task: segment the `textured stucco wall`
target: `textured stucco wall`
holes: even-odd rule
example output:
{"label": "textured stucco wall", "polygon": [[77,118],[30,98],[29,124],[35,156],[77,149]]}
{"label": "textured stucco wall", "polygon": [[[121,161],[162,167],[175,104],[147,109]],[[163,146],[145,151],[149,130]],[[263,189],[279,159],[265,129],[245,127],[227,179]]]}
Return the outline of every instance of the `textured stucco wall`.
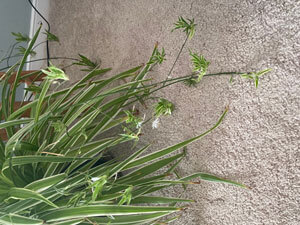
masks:
{"label": "textured stucco wall", "polygon": [[[272,224],[293,225],[300,224],[300,154],[299,150],[300,122],[300,84],[299,79],[300,65],[300,0],[274,0],[270,1],[240,0],[173,0],[150,1],[146,0],[88,0],[52,0],[51,5],[51,16],[52,31],[61,38],[61,45],[52,46],[52,54],[59,56],[72,56],[79,52],[95,59],[102,59],[102,66],[112,66],[116,72],[146,62],[156,40],[167,50],[167,62],[152,72],[152,76],[158,79],[164,79],[184,39],[184,34],[179,32],[169,33],[174,21],[180,16],[195,18],[198,25],[194,39],[186,46],[202,54],[211,61],[210,72],[225,71],[247,71],[273,68],[272,72],[261,79],[259,88],[255,89],[253,83],[238,78],[230,85],[227,77],[214,77],[204,78],[197,88],[188,88],[181,84],[166,89],[157,95],[164,96],[175,103],[177,109],[172,116],[163,120],[158,130],[152,130],[150,125],[146,127],[143,143],[153,143],[152,148],[164,147],[191,137],[204,131],[215,123],[226,105],[230,104],[230,111],[221,127],[188,148],[187,158],[179,167],[180,175],[186,175],[200,170],[239,181],[251,187],[249,191],[226,185],[203,182],[199,185],[190,186],[183,196],[197,200],[190,210],[181,213],[182,217],[173,224],[210,224]],[[173,73],[173,77],[188,74],[191,68],[186,48]],[[74,70],[69,70],[69,75],[75,80],[82,75]],[[171,195],[177,195],[182,191],[180,187],[169,191]]]}

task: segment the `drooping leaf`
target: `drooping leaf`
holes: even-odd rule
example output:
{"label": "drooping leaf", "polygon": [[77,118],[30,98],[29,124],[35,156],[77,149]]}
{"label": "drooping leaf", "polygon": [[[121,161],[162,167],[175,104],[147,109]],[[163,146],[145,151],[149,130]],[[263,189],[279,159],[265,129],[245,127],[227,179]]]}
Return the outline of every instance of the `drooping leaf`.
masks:
{"label": "drooping leaf", "polygon": [[26,189],[34,191],[39,193],[60,182],[66,178],[67,176],[67,175],[63,173],[61,174],[55,175],[51,177],[44,178],[39,180],[37,180],[31,183],[24,187],[26,188]]}
{"label": "drooping leaf", "polygon": [[0,217],[0,223],[6,225],[28,225],[42,225],[44,222],[41,220],[28,217],[21,216],[16,214],[2,214],[1,212]]}
{"label": "drooping leaf", "polygon": [[86,69],[82,69],[82,71],[91,71],[99,66],[99,64],[100,63],[94,62],[85,56],[83,55],[79,54],[80,59],[79,61],[74,63],[76,65],[78,65],[86,67]]}
{"label": "drooping leaf", "polygon": [[47,36],[47,40],[50,41],[59,42],[59,38],[55,35],[52,33],[51,33],[47,30],[43,33]]}
{"label": "drooping leaf", "polygon": [[70,219],[89,217],[102,216],[106,216],[110,215],[114,216],[121,215],[135,215],[140,214],[157,213],[159,212],[170,213],[182,210],[181,208],[173,207],[150,207],[143,206],[145,207],[135,206],[127,206],[105,205],[99,205],[97,206],[84,206],[72,208],[62,208],[51,211],[40,216],[42,219],[48,222],[61,221],[61,220]]}
{"label": "drooping leaf", "polygon": [[220,178],[216,176],[210,174],[204,173],[196,173],[192,175],[191,175],[181,179],[181,180],[186,181],[196,178],[198,178],[198,177],[203,180],[214,182],[228,183],[231,184],[244,188],[247,188],[247,186],[243,184],[237,183],[237,182],[226,179]]}
{"label": "drooping leaf", "polygon": [[31,190],[23,188],[11,188],[8,193],[10,197],[14,198],[15,199],[26,199],[30,198],[38,200],[44,202],[49,205],[55,208],[59,207],[57,206],[49,200],[40,194]]}
{"label": "drooping leaf", "polygon": [[29,35],[23,34],[19,32],[15,33],[17,32],[15,32],[10,33],[14,36],[16,41],[19,42],[24,42],[28,43],[30,40],[31,39],[27,36]]}

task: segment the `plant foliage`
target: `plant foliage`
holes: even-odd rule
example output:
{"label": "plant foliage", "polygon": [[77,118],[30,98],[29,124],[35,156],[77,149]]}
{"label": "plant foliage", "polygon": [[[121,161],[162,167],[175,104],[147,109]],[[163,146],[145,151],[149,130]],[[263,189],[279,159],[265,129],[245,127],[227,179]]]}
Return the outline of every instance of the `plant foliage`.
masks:
{"label": "plant foliage", "polygon": [[[165,55],[164,48],[160,53],[156,44],[147,64],[105,78],[101,76],[110,71],[110,68],[102,68],[81,54],[78,64],[89,71],[82,79],[61,90],[51,90],[51,85],[55,82],[69,79],[64,71],[52,65],[41,71],[47,75],[39,87],[33,85],[29,90],[35,90],[34,100],[16,110],[14,109],[16,87],[21,83],[21,73],[27,57],[31,52],[40,30],[40,28],[30,42],[21,60],[6,72],[1,81],[3,88],[1,114],[3,121],[0,125],[0,129],[4,129],[8,137],[7,141],[0,140],[0,224],[147,224],[161,223],[161,218],[184,209],[180,203],[189,203],[194,201],[187,199],[159,196],[156,191],[176,185],[198,184],[194,179],[227,183],[243,187],[245,185],[204,173],[197,173],[184,177],[179,177],[175,169],[185,155],[185,146],[200,139],[218,127],[227,113],[226,108],[217,122],[208,130],[180,143],[146,154],[149,145],[138,149],[122,161],[113,160],[101,161],[111,151],[122,151],[124,147],[123,143],[134,140],[138,141],[142,126],[146,121],[133,110],[127,108],[137,102],[144,102],[156,91],[168,85],[189,80],[190,76],[172,79],[153,84],[146,77],[149,71],[164,60]],[[172,114],[175,105],[161,97],[155,108],[155,117]],[[209,63],[202,57],[191,53],[195,67],[194,71],[204,76]],[[175,29],[183,28],[189,37],[193,35],[195,25],[193,20],[185,21],[181,16]],[[111,133],[111,129],[121,125],[124,130],[120,133]],[[13,85],[9,85],[9,78],[16,72]],[[23,113],[30,111],[30,118],[23,118]],[[166,223],[172,221],[178,217],[172,217],[165,220]],[[103,138],[109,131],[111,135]],[[197,74],[193,79],[199,79]],[[126,78],[127,82],[120,84]],[[20,41],[21,36],[16,34]]]}

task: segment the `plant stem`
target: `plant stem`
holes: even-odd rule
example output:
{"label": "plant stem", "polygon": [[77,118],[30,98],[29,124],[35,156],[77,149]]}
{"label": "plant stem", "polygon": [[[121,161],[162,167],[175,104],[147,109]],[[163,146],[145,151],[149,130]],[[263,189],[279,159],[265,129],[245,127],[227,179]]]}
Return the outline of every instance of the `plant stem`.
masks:
{"label": "plant stem", "polygon": [[9,66],[9,61],[14,50],[14,49],[19,42],[15,42],[17,43],[14,43],[7,58],[6,57],[7,62],[7,66]]}
{"label": "plant stem", "polygon": [[185,40],[184,41],[184,42],[181,47],[179,52],[170,70],[165,81],[168,79],[172,72],[180,56],[182,52],[184,47],[185,47],[186,44],[188,39],[188,35],[187,35]]}
{"label": "plant stem", "polygon": [[22,54],[18,54],[20,53],[17,54],[9,57],[2,58],[0,61],[0,63],[4,61],[5,60],[18,57],[22,56]]}
{"label": "plant stem", "polygon": [[[79,61],[79,60],[75,58],[65,57],[53,57],[48,59],[51,59],[49,60],[56,59],[65,59],[70,60]],[[38,59],[27,61],[24,63],[29,63],[34,62],[47,60],[47,58],[40,58],[42,59]],[[12,66],[6,66],[8,67],[0,68],[0,71],[5,70],[10,68]]]}
{"label": "plant stem", "polygon": [[[146,85],[143,87],[139,87],[136,89],[151,87],[153,86],[154,87],[160,84],[162,84],[161,86],[149,92],[148,95],[150,95],[155,92],[161,89],[174,84],[181,82],[190,78],[193,76],[194,76],[195,73],[192,74],[176,78],[170,79],[168,79],[164,81],[158,82],[154,84]],[[203,76],[212,76],[229,75],[234,75],[245,74],[242,72],[221,72],[219,73],[207,74]],[[127,106],[139,100],[136,99],[124,105],[123,107]],[[166,84],[166,82],[170,82],[171,83]],[[196,75],[195,77],[197,77]]]}

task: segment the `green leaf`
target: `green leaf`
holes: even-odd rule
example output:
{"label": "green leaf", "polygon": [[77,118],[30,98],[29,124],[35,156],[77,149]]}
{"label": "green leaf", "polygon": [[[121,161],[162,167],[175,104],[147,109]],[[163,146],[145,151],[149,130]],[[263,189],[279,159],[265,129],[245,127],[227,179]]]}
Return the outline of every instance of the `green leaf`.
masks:
{"label": "green leaf", "polygon": [[23,141],[19,141],[17,142],[12,145],[7,146],[7,151],[9,152],[13,150],[14,148],[14,152],[17,153],[21,154],[25,154],[29,152],[32,154],[36,153],[38,149],[38,146],[35,145],[28,142]]}
{"label": "green leaf", "polygon": [[234,181],[229,180],[221,178],[218,177],[210,174],[204,173],[196,173],[194,174],[181,179],[183,181],[187,181],[192,179],[197,178],[199,177],[200,179],[213,182],[217,182],[233,184],[233,185],[238,186],[244,188],[248,188],[248,187],[242,184],[238,183]]}
{"label": "green leaf", "polygon": [[258,88],[259,77],[257,75],[255,78],[255,87]]}
{"label": "green leaf", "polygon": [[78,154],[83,155],[90,152],[91,151],[97,148],[101,145],[108,142],[109,141],[113,140],[115,138],[107,138],[103,139],[87,143],[87,144],[77,147],[71,149],[66,155],[66,156],[70,157],[74,156]]}
{"label": "green leaf", "polygon": [[30,37],[29,39],[28,35],[20,33],[20,32],[17,33],[15,32],[10,33],[14,36],[15,36],[15,40],[18,42],[24,42],[28,43],[30,41]]}
{"label": "green leaf", "polygon": [[[70,162],[76,160],[88,160],[91,158],[79,158],[71,157],[53,156],[40,156],[35,155],[31,156],[18,156],[12,157],[11,162],[13,167],[14,166],[28,164],[43,162],[48,162],[59,163]],[[2,169],[3,171],[9,167],[9,162],[10,161],[6,160]]]}
{"label": "green leaf", "polygon": [[[99,194],[100,196],[102,191],[102,190],[104,186],[107,182],[107,177],[108,179],[107,175],[102,175],[104,176],[93,178],[92,179],[92,186],[91,184],[93,190],[92,199],[92,201],[96,201],[96,200]],[[93,180],[93,179],[97,179],[95,180],[93,181]]]}
{"label": "green leaf", "polygon": [[45,79],[53,81],[54,80],[60,80],[58,79],[65,80],[69,80],[69,79],[66,75],[64,71],[58,68],[52,64],[47,68],[49,70],[42,70],[43,73],[47,75],[45,78]]}
{"label": "green leaf", "polygon": [[136,158],[137,157],[147,150],[150,145],[148,145],[144,147],[134,153],[122,162],[121,162],[115,167],[110,171],[110,177],[114,176],[116,174],[122,170],[124,168],[131,162],[135,160]]}
{"label": "green leaf", "polygon": [[241,74],[240,76],[245,79],[249,79],[254,80],[255,85],[256,89],[257,87],[258,89],[259,77],[271,71],[271,69],[267,69],[257,72],[253,72]]}
{"label": "green leaf", "polygon": [[168,99],[160,98],[158,103],[155,106],[155,115],[156,117],[160,117],[162,115],[171,115],[174,110],[174,104],[167,100]]}
{"label": "green leaf", "polygon": [[[10,104],[10,102],[6,100],[9,99],[10,95],[9,84],[9,79],[12,75],[18,65],[18,63],[17,63],[11,67],[1,78],[2,81],[4,78],[4,84],[2,84],[2,90],[1,103],[2,101],[1,110],[1,117],[3,114],[4,120],[6,122],[10,112],[9,102]],[[11,127],[5,129],[8,136],[9,137],[13,136],[13,128]]]}
{"label": "green leaf", "polygon": [[254,73],[257,74],[255,75],[259,77],[271,71],[273,69],[267,69]]}
{"label": "green leaf", "polygon": [[45,178],[38,180],[35,181],[31,183],[24,187],[27,189],[37,192],[41,192],[58,183],[64,180],[67,176],[67,175],[63,173],[61,174],[60,174]]}
{"label": "green leaf", "polygon": [[59,42],[59,38],[55,35],[52,33],[51,33],[47,30],[43,33],[47,36],[47,40],[50,41]]}
{"label": "green leaf", "polygon": [[30,119],[21,118],[23,119],[14,120],[3,122],[0,123],[0,129],[2,129],[13,126],[17,126],[22,124],[26,124],[32,121],[34,119],[28,118]]}
{"label": "green leaf", "polygon": [[[23,55],[24,55],[27,49],[22,46],[18,46],[17,48],[20,54]],[[29,53],[29,55],[34,56],[36,55],[36,52],[34,50],[30,50]]]}
{"label": "green leaf", "polygon": [[80,60],[77,62],[73,64],[87,67],[87,69],[83,69],[82,71],[90,71],[98,67],[99,65],[99,63],[95,62],[92,61],[85,56],[80,54],[79,53]]}
{"label": "green leaf", "polygon": [[123,205],[124,203],[128,203],[126,204],[129,205],[131,201],[132,195],[133,186],[130,186],[126,189],[125,190],[120,201],[119,201],[118,205]]}
{"label": "green leaf", "polygon": [[31,198],[44,202],[49,205],[53,207],[57,208],[57,206],[46,198],[40,194],[37,193],[31,190],[30,190],[23,188],[11,188],[9,191],[9,196],[15,199],[26,199]]}
{"label": "green leaf", "polygon": [[31,218],[18,215],[14,214],[1,215],[0,213],[0,223],[6,225],[27,225],[25,224],[32,225],[41,225],[45,223],[42,220],[36,219]]}
{"label": "green leaf", "polygon": [[156,196],[142,196],[135,198],[130,202],[133,204],[145,204],[143,203],[149,204],[156,203],[163,204],[167,204],[181,202],[194,202],[193,200],[177,198],[160,197]]}
{"label": "green leaf", "polygon": [[43,86],[42,90],[38,99],[38,101],[36,109],[34,116],[34,120],[36,124],[38,121],[42,106],[44,99],[49,88],[51,84],[51,81],[47,79],[43,85]]}
{"label": "green leaf", "polygon": [[166,53],[165,55],[165,50],[163,47],[161,52],[159,52],[159,51],[156,47],[154,53],[150,58],[150,59],[147,64],[149,65],[157,63],[159,64],[163,64],[161,63],[167,59],[165,59]]}
{"label": "green leaf", "polygon": [[196,79],[192,77],[189,78],[184,81],[184,84],[188,86],[189,87],[196,87],[197,83],[198,83],[197,79]]}
{"label": "green leaf", "polygon": [[33,37],[29,44],[28,48],[26,50],[20,63],[19,62],[19,67],[17,72],[16,75],[11,92],[11,99],[10,104],[11,104],[10,108],[10,112],[11,114],[14,110],[14,105],[15,101],[16,91],[19,81],[21,73],[25,64],[27,58],[31,51],[34,44],[35,43],[40,31],[41,27],[42,26],[40,26]]}
{"label": "green leaf", "polygon": [[162,212],[169,213],[179,211],[181,210],[181,208],[171,207],[151,207],[131,206],[127,206],[105,205],[101,205],[99,206],[84,206],[72,208],[64,208],[56,209],[42,215],[39,217],[47,222],[51,222],[63,220],[68,219],[82,218],[87,217],[104,216],[113,215],[111,216],[124,215],[144,214]]}
{"label": "green leaf", "polygon": [[204,56],[193,53],[190,51],[191,60],[193,64],[193,72],[197,72],[198,73],[198,77],[197,82],[199,82],[203,77],[206,74],[208,66],[209,66],[210,62],[205,59]]}
{"label": "green leaf", "polygon": [[55,225],[72,225],[83,224],[81,223],[85,220],[84,219],[80,219],[79,220],[77,219],[73,219],[75,220],[71,220],[55,223],[52,224]]}
{"label": "green leaf", "polygon": [[39,86],[33,85],[31,85],[26,88],[24,88],[24,90],[35,93],[41,93],[42,88]]}
{"label": "green leaf", "polygon": [[175,25],[174,29],[171,30],[172,33],[175,30],[179,29],[183,29],[183,32],[185,32],[189,38],[190,39],[192,39],[194,35],[195,31],[195,28],[197,24],[194,23],[194,19],[190,20],[192,19],[188,19],[187,18],[188,22],[182,17],[179,17],[177,22],[173,25]]}
{"label": "green leaf", "polygon": [[122,225],[135,225],[139,224],[139,225],[143,224],[147,224],[152,221],[157,220],[157,219],[166,215],[170,213],[148,213],[150,214],[135,215],[117,216],[113,216],[113,218],[105,217],[92,217],[88,219],[98,225],[117,225],[115,224]]}

